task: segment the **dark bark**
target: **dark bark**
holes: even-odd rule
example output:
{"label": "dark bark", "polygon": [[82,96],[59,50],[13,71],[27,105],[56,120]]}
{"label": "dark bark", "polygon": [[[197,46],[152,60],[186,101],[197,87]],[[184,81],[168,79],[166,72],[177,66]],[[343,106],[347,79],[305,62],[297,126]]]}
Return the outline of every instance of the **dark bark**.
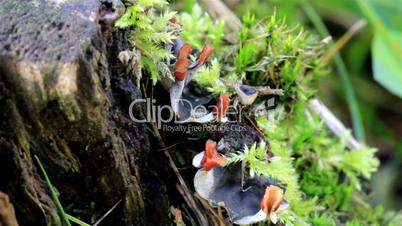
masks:
{"label": "dark bark", "polygon": [[[148,222],[158,225],[162,224],[168,215],[167,208],[166,189],[151,165],[157,160],[149,158],[150,144],[144,125],[133,123],[128,116],[128,106],[130,102],[141,95],[139,91],[119,68],[116,55],[119,49],[127,47],[119,34],[115,34],[109,21],[102,21],[101,16],[122,6],[119,1],[73,0],[59,3],[50,1],[16,1],[0,0],[0,55],[0,190],[8,194],[15,207],[17,219],[21,225],[57,225],[61,220],[47,187],[33,157],[37,155],[44,164],[48,175],[60,194],[60,199],[67,212],[89,222],[92,217],[98,218],[121,199],[121,203],[105,220],[103,225],[142,225]],[[83,215],[74,211],[81,210]],[[141,114],[138,108],[136,113]]]}

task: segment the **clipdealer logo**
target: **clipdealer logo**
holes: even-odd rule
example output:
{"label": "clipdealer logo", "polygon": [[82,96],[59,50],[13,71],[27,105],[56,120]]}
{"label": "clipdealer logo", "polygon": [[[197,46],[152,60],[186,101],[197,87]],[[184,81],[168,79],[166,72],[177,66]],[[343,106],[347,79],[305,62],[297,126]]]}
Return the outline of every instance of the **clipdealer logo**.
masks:
{"label": "clipdealer logo", "polygon": [[[173,123],[184,126],[183,122],[179,118],[175,117],[175,113],[173,109],[170,105],[156,105],[156,99],[147,98],[145,99],[137,99],[132,102],[129,107],[129,116],[132,121],[139,123],[147,123],[152,122],[157,124],[158,129],[163,129],[161,125],[165,125],[164,129],[167,129],[166,124],[174,122]],[[206,106],[202,105],[193,106],[193,104],[188,100],[184,99],[180,99],[180,101],[187,110],[192,116],[198,117],[203,115],[212,114],[218,110],[217,106],[215,105]],[[226,115],[233,117],[228,117],[228,123],[232,123],[241,122],[241,117],[237,117],[239,116],[243,108],[236,108],[231,105],[228,108]],[[134,115],[134,110],[136,105],[140,105],[145,106],[146,111],[145,113],[145,117],[139,118]],[[215,122],[219,120],[215,118],[210,122]]]}
{"label": "clipdealer logo", "polygon": [[[182,119],[176,118],[175,112],[170,105],[156,105],[156,100],[151,98],[147,98],[145,99],[137,99],[132,102],[129,107],[129,116],[131,120],[137,123],[156,123],[158,129],[169,132],[186,132],[188,133],[200,131],[220,131],[224,132],[231,131],[242,131],[245,129],[241,125],[242,117],[243,105],[234,106],[230,104],[226,113],[227,119],[226,123],[197,123],[193,124],[183,123]],[[216,105],[205,106],[201,105],[194,106],[189,100],[184,99],[180,99],[181,104],[185,107],[191,116],[200,117],[209,114],[213,114],[219,110]],[[254,114],[258,114],[258,110],[268,112],[274,109],[275,105],[274,97],[267,102],[267,107],[262,107],[253,109]],[[134,113],[134,109],[139,105],[145,107],[145,117],[137,118]],[[207,122],[217,122],[220,120],[214,115],[212,120]]]}

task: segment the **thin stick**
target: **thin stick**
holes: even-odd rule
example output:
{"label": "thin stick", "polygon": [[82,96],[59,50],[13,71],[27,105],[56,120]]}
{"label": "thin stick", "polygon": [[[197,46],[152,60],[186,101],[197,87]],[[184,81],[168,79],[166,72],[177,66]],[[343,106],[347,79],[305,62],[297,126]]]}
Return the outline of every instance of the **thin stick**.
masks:
{"label": "thin stick", "polygon": [[[364,142],[365,138],[365,133],[360,111],[353,87],[350,78],[350,76],[343,60],[338,52],[334,57],[334,62],[341,80],[344,90],[349,107],[350,113],[352,117],[353,126],[355,134],[357,138],[360,142]],[[314,25],[319,34],[323,37],[327,37],[330,36],[329,32],[325,25],[318,14],[315,10],[310,4],[308,0],[301,0],[300,3],[303,10],[309,19]],[[329,42],[329,46],[333,46],[333,42]]]}
{"label": "thin stick", "polygon": [[114,206],[110,209],[97,221],[93,224],[93,226],[97,226],[98,225],[112,212],[118,205],[122,200],[121,198]]}
{"label": "thin stick", "polygon": [[[346,136],[344,135],[348,133],[348,131],[341,121],[325,106],[322,102],[315,98],[315,99],[310,100],[309,105],[310,103],[310,109],[314,112],[319,115],[331,132],[333,133],[340,138]],[[347,147],[350,149],[357,149],[362,147],[362,145],[352,136],[350,136],[347,141]]]}
{"label": "thin stick", "polygon": [[159,151],[163,151],[171,149],[178,145],[185,143],[184,141],[180,141],[182,142],[178,142],[169,146],[165,147],[159,149]]}
{"label": "thin stick", "polygon": [[240,30],[242,26],[241,22],[237,17],[222,1],[218,0],[203,0],[202,2],[206,5],[208,10],[212,17],[216,20],[223,20],[230,30],[234,31],[238,31]]}
{"label": "thin stick", "polygon": [[[201,225],[208,225],[208,222],[204,215],[203,215],[201,211],[196,204],[191,192],[180,173],[170,154],[167,150],[164,150],[164,155],[168,158],[170,167],[172,168],[178,179],[180,187],[183,192],[183,197],[187,204],[192,209]],[[160,134],[157,126],[155,122],[151,122],[150,124],[155,136],[158,141],[159,145],[163,148],[167,148]],[[147,97],[146,93],[144,88],[144,95],[146,99]],[[152,89],[152,93],[153,95],[153,91]]]}
{"label": "thin stick", "polygon": [[358,33],[362,28],[364,28],[367,23],[366,21],[362,19],[363,20],[359,20],[351,26],[345,34],[335,43],[331,49],[329,49],[322,58],[321,62],[324,66],[325,65],[342,49],[349,41],[352,37]]}
{"label": "thin stick", "polygon": [[[201,225],[205,226],[209,226],[207,218],[203,215],[197,206],[195,201],[183,179],[180,174],[180,178],[179,181],[185,184],[184,186],[182,185],[177,184],[177,186],[176,186],[178,190],[182,195],[187,203],[193,210]],[[176,167],[176,169],[177,173],[180,173],[178,171]],[[170,160],[174,163],[170,157]]]}
{"label": "thin stick", "polygon": [[207,201],[198,195],[196,193],[196,198],[200,201],[203,206],[210,211],[215,218],[219,221],[219,225],[225,225],[224,219],[222,219],[222,217],[218,214],[216,212],[210,205]]}

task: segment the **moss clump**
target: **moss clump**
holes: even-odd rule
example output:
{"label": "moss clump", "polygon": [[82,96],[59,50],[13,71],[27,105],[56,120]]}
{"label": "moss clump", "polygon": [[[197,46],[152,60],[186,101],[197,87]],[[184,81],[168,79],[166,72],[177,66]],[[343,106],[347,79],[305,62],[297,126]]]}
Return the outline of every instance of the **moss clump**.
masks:
{"label": "moss clump", "polygon": [[[366,203],[363,183],[377,169],[379,162],[375,157],[375,148],[363,147],[357,150],[349,150],[346,146],[347,137],[339,138],[331,136],[321,119],[309,110],[309,100],[314,96],[315,90],[314,85],[317,78],[325,74],[320,65],[320,58],[324,44],[313,35],[307,33],[301,28],[290,28],[274,15],[267,21],[257,21],[253,15],[247,13],[243,18],[243,25],[234,44],[223,41],[223,22],[212,22],[208,14],[203,14],[199,6],[195,6],[192,13],[183,13],[178,16],[179,24],[183,25],[182,39],[194,46],[199,47],[205,42],[214,43],[217,50],[211,65],[200,70],[195,77],[197,82],[217,93],[229,92],[219,79],[231,82],[239,81],[246,85],[266,86],[283,89],[284,95],[276,99],[276,109],[266,116],[255,118],[255,122],[262,128],[267,139],[272,153],[280,159],[268,162],[260,151],[265,150],[264,143],[245,148],[246,152],[234,155],[232,161],[247,160],[253,174],[267,175],[278,179],[287,189],[285,197],[290,203],[290,208],[280,213],[280,219],[288,225],[381,225],[387,222],[392,224],[392,213],[385,214],[381,207],[375,208]],[[267,101],[263,98],[258,98],[257,103]],[[153,70],[147,70],[152,76]],[[162,43],[169,40],[159,40]],[[154,60],[164,59],[155,57]]]}

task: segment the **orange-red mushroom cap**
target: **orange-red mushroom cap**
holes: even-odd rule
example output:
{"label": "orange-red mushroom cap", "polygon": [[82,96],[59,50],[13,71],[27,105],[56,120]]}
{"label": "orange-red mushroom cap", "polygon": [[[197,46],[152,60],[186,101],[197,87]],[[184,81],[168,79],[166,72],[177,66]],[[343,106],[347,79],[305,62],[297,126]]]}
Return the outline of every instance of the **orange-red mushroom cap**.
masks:
{"label": "orange-red mushroom cap", "polygon": [[262,200],[260,205],[261,209],[262,210],[268,215],[270,215],[278,210],[284,198],[284,193],[283,189],[277,186],[273,185],[266,187],[265,193]]}
{"label": "orange-red mushroom cap", "polygon": [[197,61],[199,61],[200,64],[202,64],[206,63],[209,58],[212,54],[214,50],[213,46],[209,45],[210,44],[205,44],[202,50],[198,56]]}
{"label": "orange-red mushroom cap", "polygon": [[169,23],[170,22],[174,24],[178,22],[177,21],[176,17],[171,17],[173,18],[169,19]]}
{"label": "orange-red mushroom cap", "polygon": [[229,107],[230,102],[230,98],[228,94],[224,93],[222,93],[219,97],[217,104],[213,110],[214,110],[214,112],[218,118],[222,118],[226,116],[227,111]]}
{"label": "orange-red mushroom cap", "polygon": [[192,50],[191,46],[189,44],[185,43],[180,49],[178,53],[178,59],[175,66],[175,78],[180,81],[184,80],[190,64],[189,56]]}
{"label": "orange-red mushroom cap", "polygon": [[227,165],[227,159],[219,154],[217,151],[216,146],[216,142],[215,142],[211,140],[207,140],[205,148],[205,152],[202,161],[201,159],[201,163],[205,171],[208,171],[213,168],[218,166],[223,167]]}

